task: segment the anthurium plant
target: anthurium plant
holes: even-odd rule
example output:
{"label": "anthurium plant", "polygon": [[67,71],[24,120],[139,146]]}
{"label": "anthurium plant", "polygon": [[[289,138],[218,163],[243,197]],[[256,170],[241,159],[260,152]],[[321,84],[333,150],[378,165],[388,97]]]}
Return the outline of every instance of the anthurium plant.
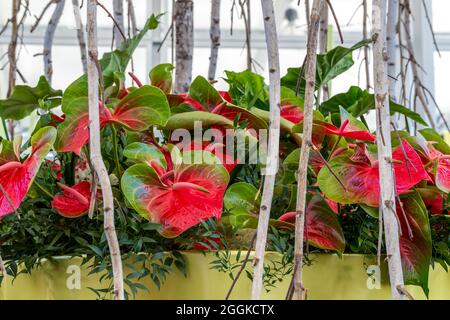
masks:
{"label": "anthurium plant", "polygon": [[[124,258],[134,271],[125,280],[133,294],[142,287],[138,280],[147,275],[159,286],[172,266],[186,272],[181,250],[212,250],[217,252],[247,248],[257,226],[262,176],[265,168],[269,106],[267,86],[262,76],[248,71],[226,73],[227,91],[219,91],[201,75],[194,79],[188,92],[176,93],[172,91],[172,64],[160,64],[151,70],[147,81],[125,71],[132,54],[146,31],[157,26],[157,17],[151,17],[140,34],[124,43],[122,48],[105,55],[100,61],[103,77],[99,107],[103,157],[108,169],[115,199],[117,232]],[[83,256],[86,263],[93,258],[95,272],[110,270],[105,237],[102,230],[101,197],[94,187],[94,179],[89,164],[87,80],[84,74],[63,91],[52,89],[43,77],[36,87],[17,86],[10,98],[0,101],[0,116],[6,119],[22,119],[38,109],[40,118],[29,141],[2,139],[0,143],[0,236],[1,252],[11,275],[31,270],[41,259],[59,255]],[[309,252],[319,252],[376,254],[378,234],[379,176],[374,133],[369,130],[364,115],[374,109],[374,95],[357,87],[317,104],[313,124],[313,149],[309,165],[305,237]],[[450,146],[416,113],[391,101],[391,112],[404,116],[406,125],[414,121],[424,126],[415,137],[407,128],[392,131],[393,156],[397,202],[397,215],[401,231],[401,250],[405,283],[421,286],[427,294],[429,266],[439,262],[445,269],[450,262],[449,241],[448,193],[450,189]],[[296,173],[302,136],[304,79],[300,68],[291,68],[281,80],[281,114],[280,163],[270,221],[269,247],[285,255],[283,269],[286,274],[292,270],[293,240],[295,217]],[[363,41],[351,48],[337,47],[317,59],[317,90],[353,66],[352,52],[367,44]],[[219,254],[212,266],[223,271],[234,270],[225,255]],[[95,205],[92,220],[87,215],[93,201]],[[124,85],[129,76],[137,86]],[[25,262],[26,271],[18,268],[18,262]],[[273,285],[274,281],[267,280],[264,284]]]}

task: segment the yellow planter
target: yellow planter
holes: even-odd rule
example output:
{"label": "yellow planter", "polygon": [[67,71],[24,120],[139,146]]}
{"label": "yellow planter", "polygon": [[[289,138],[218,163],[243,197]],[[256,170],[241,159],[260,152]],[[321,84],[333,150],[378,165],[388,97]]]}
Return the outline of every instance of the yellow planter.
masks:
{"label": "yellow planter", "polygon": [[[390,290],[387,278],[387,268],[384,264],[381,269],[380,289],[369,289],[368,284],[372,283],[366,271],[367,266],[373,264],[373,259],[360,255],[344,255],[342,259],[335,255],[327,254],[316,254],[311,256],[313,260],[312,266],[304,266],[304,284],[308,291],[308,299],[390,299]],[[30,275],[22,274],[12,283],[11,278],[5,279],[0,290],[0,299],[95,299],[96,295],[87,287],[101,288],[106,286],[99,283],[99,275],[88,275],[90,269],[84,266],[79,268],[81,258],[66,259],[62,258],[56,258],[51,260],[44,261],[42,267],[38,268]],[[209,263],[215,259],[214,255],[210,253],[205,254],[192,252],[183,253],[187,259],[188,271],[187,279],[178,270],[172,270],[159,291],[148,277],[139,280],[149,288],[150,292],[140,290],[136,299],[224,299],[232,281],[227,274],[211,269]],[[434,270],[430,268],[430,299],[450,299],[450,274],[437,264]],[[231,299],[249,299],[251,290],[251,282],[243,272],[232,294]],[[284,299],[291,276],[288,276],[269,293],[263,292],[262,299]],[[407,290],[417,299],[425,299],[423,292],[419,287],[408,286]],[[273,253],[267,253],[266,259],[270,260],[279,259],[280,255]],[[79,279],[80,289],[75,287]]]}

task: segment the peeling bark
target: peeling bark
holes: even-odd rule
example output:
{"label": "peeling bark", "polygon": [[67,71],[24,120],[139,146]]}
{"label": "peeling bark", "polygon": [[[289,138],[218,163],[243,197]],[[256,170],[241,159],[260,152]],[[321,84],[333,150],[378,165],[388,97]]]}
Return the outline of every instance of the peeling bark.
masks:
{"label": "peeling bark", "polygon": [[304,240],[307,181],[308,164],[310,151],[312,143],[311,140],[312,134],[314,99],[316,68],[317,46],[320,17],[320,11],[323,0],[314,0],[311,12],[310,20],[310,24],[308,28],[307,53],[305,64],[305,81],[306,79],[304,110],[304,122],[303,137],[301,146],[298,171],[297,172],[297,198],[296,211],[294,261],[294,293],[293,298],[297,300],[303,300],[305,291],[302,279],[302,267]]}
{"label": "peeling bark", "polygon": [[210,30],[211,48],[209,61],[208,78],[210,81],[215,79],[217,64],[219,45],[220,47],[220,6],[221,0],[211,0],[211,17]]}
{"label": "peeling bark", "polygon": [[187,92],[191,83],[192,75],[193,51],[193,0],[177,0],[175,3],[175,23],[176,43],[175,47],[176,53],[176,62],[174,90],[177,93]]}
{"label": "peeling bark", "polygon": [[403,287],[403,273],[400,253],[399,232],[399,227],[396,215],[395,186],[392,159],[392,151],[390,130],[389,83],[387,75],[387,65],[388,57],[386,53],[386,0],[373,0],[372,5],[372,36],[373,42],[374,82],[377,130],[377,143],[379,167],[380,201],[380,219],[383,219],[385,234],[385,239],[388,261],[389,275],[393,300],[405,299],[405,295],[396,288]]}
{"label": "peeling bark", "polygon": [[264,185],[259,215],[255,248],[255,255],[253,263],[254,268],[252,292],[252,300],[259,300],[263,282],[264,259],[268,227],[270,216],[275,180],[279,164],[279,147],[280,125],[280,72],[278,42],[274,9],[272,0],[261,0],[268,56],[270,101],[269,130],[267,160],[264,176]]}
{"label": "peeling bark", "polygon": [[92,165],[97,175],[102,192],[104,220],[104,228],[110,252],[113,273],[114,297],[117,300],[124,300],[123,275],[120,248],[115,229],[114,218],[114,200],[110,180],[101,153],[100,133],[99,112],[99,72],[98,61],[97,38],[97,0],[87,0],[87,25],[88,47],[88,58],[87,62],[88,74],[89,124],[89,130],[90,138],[89,142],[90,148],[90,157]]}

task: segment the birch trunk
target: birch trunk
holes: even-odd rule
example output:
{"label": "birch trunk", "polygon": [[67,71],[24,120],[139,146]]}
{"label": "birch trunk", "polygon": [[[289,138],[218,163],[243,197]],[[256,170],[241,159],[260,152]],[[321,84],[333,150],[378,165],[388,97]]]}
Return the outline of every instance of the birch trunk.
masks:
{"label": "birch trunk", "polygon": [[44,41],[43,56],[45,76],[48,82],[51,83],[52,81],[53,70],[52,57],[52,51],[53,41],[56,29],[63,12],[65,4],[65,0],[59,0],[56,4],[55,9],[48,24],[44,37]]}
{"label": "birch trunk", "polygon": [[119,245],[115,229],[114,220],[114,210],[113,195],[108,174],[101,155],[100,135],[99,112],[99,97],[98,92],[99,74],[100,70],[97,69],[98,60],[97,41],[97,0],[87,0],[87,23],[88,45],[88,62],[87,64],[88,74],[89,124],[90,144],[90,154],[91,162],[96,173],[102,190],[104,218],[104,228],[110,252],[113,272],[114,296],[115,300],[124,300],[123,279],[122,263]]}
{"label": "birch trunk", "polygon": [[[123,4],[123,0],[113,0],[113,11],[114,19],[117,23],[117,26],[115,23],[114,26],[113,32],[115,45],[116,48],[120,48],[124,39],[123,38],[122,34],[124,34],[124,15]],[[120,30],[117,29],[120,28]]]}
{"label": "birch trunk", "polygon": [[215,79],[217,64],[219,45],[220,47],[220,6],[221,0],[211,0],[211,18],[210,29],[211,49],[209,61],[208,78],[211,81]]}
{"label": "birch trunk", "polygon": [[131,26],[131,32],[132,36],[134,36],[136,35],[138,30],[137,28],[137,24],[136,19],[134,6],[132,0],[127,0],[128,7],[127,8],[127,12],[130,20]]}
{"label": "birch trunk", "polygon": [[175,78],[174,89],[175,93],[180,93],[187,92],[191,83],[192,75],[193,51],[193,0],[177,0],[175,3],[175,21],[176,43],[175,47],[176,53],[176,61]]}
{"label": "birch trunk", "polygon": [[84,74],[88,73],[87,72],[87,67],[86,46],[85,37],[84,32],[79,5],[79,1],[77,0],[72,0],[73,9],[77,32],[77,37],[80,50],[81,60]]}
{"label": "birch trunk", "polygon": [[298,186],[297,193],[296,216],[295,229],[294,268],[294,293],[293,298],[297,300],[302,300],[304,291],[302,279],[302,267],[304,240],[304,232],[306,201],[308,164],[311,145],[314,100],[316,65],[317,42],[319,26],[321,5],[324,0],[314,0],[311,11],[310,22],[308,29],[307,52],[305,67],[305,76],[306,82],[304,108],[303,137],[301,147],[297,177],[297,182]]}
{"label": "birch trunk", "polygon": [[[371,84],[370,75],[369,46],[367,45],[365,46],[364,47],[364,61],[365,65],[366,83],[366,88],[368,91],[371,87],[370,82]],[[363,37],[364,39],[368,39],[368,5],[367,0],[363,0]]]}
{"label": "birch trunk", "polygon": [[[320,11],[320,17],[319,40],[319,52],[322,53],[326,53],[328,50],[328,26],[329,22],[328,5],[326,1],[322,1]],[[322,97],[323,101],[325,101],[329,99],[329,88],[328,84],[324,84],[322,87]]]}
{"label": "birch trunk", "polygon": [[[16,54],[18,35],[19,31],[18,16],[20,8],[20,0],[12,0],[11,32],[11,39],[8,48],[9,75],[8,80],[8,84],[7,97],[10,96],[16,84],[17,68],[17,52]],[[14,121],[9,119],[8,124],[9,139],[12,141],[14,138]]]}
{"label": "birch trunk", "polygon": [[374,83],[377,125],[377,142],[380,182],[380,217],[384,221],[385,239],[388,262],[390,281],[393,299],[403,299],[406,297],[399,292],[398,288],[403,288],[403,275],[400,252],[399,235],[399,226],[396,216],[395,189],[393,172],[390,130],[389,93],[389,83],[387,75],[387,62],[385,34],[386,18],[386,0],[373,0],[372,5],[372,24],[373,28],[372,37],[374,41],[373,46],[374,76]]}
{"label": "birch trunk", "polygon": [[389,86],[389,94],[391,100],[397,101],[398,97],[397,98],[396,83],[395,78],[397,74],[396,65],[396,34],[398,24],[399,4],[399,0],[389,0],[388,9],[387,19],[386,40],[387,46],[388,64]]}
{"label": "birch trunk", "polygon": [[280,72],[278,42],[274,9],[272,0],[261,0],[262,11],[264,20],[264,25],[268,55],[269,75],[270,105],[270,113],[268,145],[267,158],[262,198],[260,208],[255,249],[255,255],[253,263],[254,268],[252,292],[252,300],[259,300],[263,282],[264,260],[265,250],[267,239],[267,233],[270,216],[274,187],[276,174],[278,170],[278,165],[280,125]]}
{"label": "birch trunk", "polygon": [[246,11],[243,15],[245,22],[246,41],[247,57],[247,69],[251,71],[252,69],[252,60],[251,31],[251,17],[250,0],[246,0],[246,8],[242,7],[242,10],[246,10]]}

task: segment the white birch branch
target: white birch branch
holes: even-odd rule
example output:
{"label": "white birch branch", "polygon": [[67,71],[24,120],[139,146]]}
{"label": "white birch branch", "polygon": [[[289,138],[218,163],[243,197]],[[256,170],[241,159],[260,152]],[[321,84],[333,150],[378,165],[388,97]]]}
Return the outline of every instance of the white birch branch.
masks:
{"label": "white birch branch", "polygon": [[128,8],[127,6],[127,11],[131,24],[131,32],[132,36],[134,36],[136,35],[138,31],[135,12],[134,6],[132,0],[127,0]]}
{"label": "white birch branch", "polygon": [[384,223],[385,237],[390,281],[393,299],[403,299],[406,297],[398,291],[398,287],[402,288],[404,283],[400,252],[399,235],[399,227],[396,215],[395,192],[395,185],[393,173],[392,154],[390,131],[389,92],[389,83],[387,75],[387,62],[388,58],[386,48],[386,0],[373,0],[372,5],[372,26],[374,73],[374,85],[377,123],[377,143],[379,167],[380,203],[380,209]]}
{"label": "white birch branch", "polygon": [[387,21],[386,38],[387,46],[388,64],[389,86],[389,94],[391,100],[397,101],[398,97],[397,98],[396,82],[395,77],[397,73],[396,66],[396,41],[397,39],[396,34],[398,25],[399,11],[399,0],[389,0],[388,8]]}
{"label": "white birch branch", "polygon": [[311,11],[310,22],[308,29],[307,54],[305,64],[305,78],[306,82],[305,91],[304,111],[303,134],[297,176],[297,196],[296,211],[295,234],[294,261],[294,293],[293,298],[297,300],[303,300],[305,287],[304,289],[302,278],[302,267],[304,240],[306,201],[308,163],[311,146],[314,100],[315,83],[317,48],[321,3],[326,1],[320,0],[314,0]]}
{"label": "white birch branch", "polygon": [[208,76],[208,80],[213,80],[215,79],[217,64],[218,54],[220,43],[220,8],[221,0],[211,0],[211,11],[210,30],[211,48],[209,62]]}
{"label": "white birch branch", "polygon": [[116,300],[124,300],[122,264],[120,250],[114,223],[114,200],[108,173],[102,158],[101,152],[100,135],[99,112],[99,71],[97,67],[98,63],[97,38],[97,4],[96,0],[87,0],[87,24],[88,46],[88,64],[87,62],[88,74],[89,119],[90,149],[90,156],[93,167],[98,177],[102,192],[104,217],[104,228],[110,252],[113,272],[114,296]]}
{"label": "white birch branch", "polygon": [[272,0],[261,0],[262,10],[268,55],[269,75],[270,107],[268,146],[266,168],[264,179],[264,184],[259,216],[255,249],[255,255],[253,263],[254,268],[252,292],[252,300],[259,300],[263,282],[264,259],[268,227],[270,215],[276,174],[278,170],[280,123],[280,72],[278,42],[274,9]]}
{"label": "white birch branch", "polygon": [[[326,53],[328,50],[328,35],[329,13],[329,7],[326,1],[322,1],[320,11],[320,16],[319,39],[319,53]],[[322,86],[322,97],[323,101],[329,100],[329,87],[327,83]]]}
{"label": "white birch branch", "polygon": [[175,48],[176,52],[176,63],[174,89],[175,93],[187,92],[191,83],[192,75],[193,51],[193,0],[177,0],[175,3],[175,22],[176,44]]}
{"label": "white birch branch", "polygon": [[65,0],[60,0],[56,2],[55,9],[50,19],[45,32],[44,39],[43,58],[45,75],[48,82],[51,83],[52,79],[53,72],[52,55],[52,49],[55,32],[60,19],[63,13],[64,8],[65,4]]}
{"label": "white birch branch", "polygon": [[113,0],[113,13],[114,19],[117,23],[117,26],[115,23],[113,31],[115,46],[116,48],[120,48],[123,41],[123,36],[125,28],[124,27],[124,15],[123,4],[123,0]]}
{"label": "white birch branch", "polygon": [[[368,91],[371,87],[370,67],[369,46],[367,45],[365,46],[364,47],[364,62],[365,66],[366,84],[366,88]],[[363,0],[363,37],[364,39],[368,39],[368,5],[367,0]]]}
{"label": "white birch branch", "polygon": [[77,33],[77,37],[80,50],[81,58],[82,65],[84,74],[88,73],[87,72],[87,67],[86,46],[85,37],[84,33],[83,24],[80,11],[79,5],[79,1],[77,0],[72,0],[73,10],[76,27]]}

